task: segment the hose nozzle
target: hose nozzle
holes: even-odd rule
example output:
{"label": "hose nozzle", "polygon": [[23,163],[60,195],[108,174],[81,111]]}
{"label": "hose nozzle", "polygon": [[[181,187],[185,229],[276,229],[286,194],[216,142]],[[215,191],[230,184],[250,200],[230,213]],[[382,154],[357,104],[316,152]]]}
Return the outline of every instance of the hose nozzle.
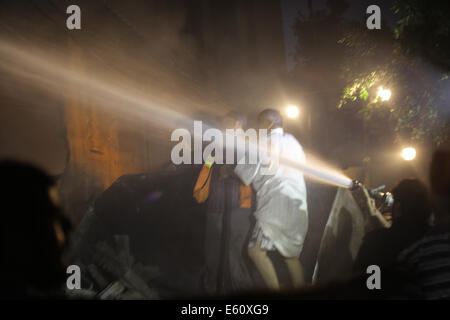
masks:
{"label": "hose nozzle", "polygon": [[351,191],[353,191],[363,186],[364,185],[360,182],[356,180],[353,180],[351,185],[349,189]]}

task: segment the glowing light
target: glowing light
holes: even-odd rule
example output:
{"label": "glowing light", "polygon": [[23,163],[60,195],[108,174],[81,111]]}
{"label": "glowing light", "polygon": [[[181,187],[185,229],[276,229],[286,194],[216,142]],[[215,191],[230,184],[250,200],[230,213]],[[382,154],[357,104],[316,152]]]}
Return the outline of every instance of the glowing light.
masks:
{"label": "glowing light", "polygon": [[402,156],[404,160],[408,161],[413,160],[416,156],[416,152],[415,148],[411,147],[407,147],[402,150]]}
{"label": "glowing light", "polygon": [[[117,85],[109,79],[92,74],[88,75],[82,72],[69,71],[63,62],[57,63],[58,59],[50,59],[38,51],[31,53],[29,49],[25,50],[4,42],[0,40],[0,69],[9,73],[27,83],[32,84],[39,88],[44,88],[53,94],[59,94],[69,87],[75,90],[81,90],[91,105],[116,113],[117,112],[127,118],[152,121],[155,125],[161,125],[168,128],[176,128],[181,124],[188,126],[192,124],[193,119],[167,106],[154,102],[149,95],[129,87]],[[300,171],[309,176],[332,185],[348,188],[352,185],[351,179],[330,167],[309,159],[307,164],[282,157],[279,163]],[[299,109],[295,106],[289,106],[286,111],[289,118],[296,118],[299,114]],[[163,195],[159,192],[148,195],[148,200],[153,201]],[[201,140],[197,142],[201,145]]]}
{"label": "glowing light", "polygon": [[286,113],[289,118],[297,118],[299,114],[299,109],[295,106],[291,105],[293,106],[289,106],[286,110]]}
{"label": "glowing light", "polygon": [[391,91],[387,89],[383,89],[383,87],[380,87],[378,91],[378,92],[377,96],[381,98],[382,101],[386,101],[390,100],[391,95]]}

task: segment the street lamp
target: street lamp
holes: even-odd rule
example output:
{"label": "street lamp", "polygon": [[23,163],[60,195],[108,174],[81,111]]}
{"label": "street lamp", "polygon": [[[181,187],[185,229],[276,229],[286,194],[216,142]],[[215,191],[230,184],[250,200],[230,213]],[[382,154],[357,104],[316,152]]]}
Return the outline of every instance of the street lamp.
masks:
{"label": "street lamp", "polygon": [[287,106],[286,113],[289,119],[290,118],[297,118],[299,115],[299,108],[298,110],[297,106],[292,105],[288,107]]}
{"label": "street lamp", "polygon": [[416,152],[415,148],[411,147],[405,147],[407,148],[403,148],[402,152],[402,156],[404,160],[409,161],[413,160],[416,156]]}
{"label": "street lamp", "polygon": [[383,87],[380,87],[378,91],[377,97],[381,98],[381,101],[386,101],[390,100],[391,95],[391,91],[387,89],[383,89]]}

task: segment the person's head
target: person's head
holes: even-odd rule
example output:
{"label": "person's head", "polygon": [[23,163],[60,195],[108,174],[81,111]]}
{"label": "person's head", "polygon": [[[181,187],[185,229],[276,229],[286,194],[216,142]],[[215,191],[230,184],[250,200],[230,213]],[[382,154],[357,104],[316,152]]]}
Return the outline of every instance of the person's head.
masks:
{"label": "person's head", "polygon": [[30,287],[43,291],[55,289],[61,284],[65,277],[65,271],[62,259],[62,253],[67,237],[67,233],[70,227],[70,222],[62,214],[59,208],[56,193],[54,179],[43,171],[31,165],[15,161],[3,160],[0,164],[0,177],[2,185],[0,196],[0,202],[2,207],[0,225],[0,269],[4,275],[9,274],[14,285],[18,287]]}
{"label": "person's head", "polygon": [[440,216],[439,218],[444,218],[449,221],[450,217],[450,149],[448,145],[444,145],[438,150],[434,152],[430,167],[430,178],[431,188],[435,213]]}
{"label": "person's head", "polygon": [[230,111],[223,117],[222,122],[222,126],[226,129],[243,129],[246,124],[247,119],[245,115],[235,111]]}
{"label": "person's head", "polygon": [[262,111],[261,111],[258,116],[258,128],[261,129],[265,129],[270,130],[278,128],[283,128],[283,119],[279,111],[272,109],[266,109]]}
{"label": "person's head", "polygon": [[393,223],[400,221],[407,222],[415,222],[419,223],[426,222],[430,215],[431,209],[428,189],[422,182],[416,179],[405,179],[401,181],[393,188],[392,193],[394,198],[394,202],[392,216]]}

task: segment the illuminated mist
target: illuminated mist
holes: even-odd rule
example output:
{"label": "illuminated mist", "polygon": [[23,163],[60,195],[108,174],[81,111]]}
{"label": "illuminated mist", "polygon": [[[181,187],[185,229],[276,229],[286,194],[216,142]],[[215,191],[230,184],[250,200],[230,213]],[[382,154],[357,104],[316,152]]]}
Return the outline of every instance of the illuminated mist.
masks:
{"label": "illuminated mist", "polygon": [[[74,88],[80,89],[83,93],[83,97],[96,106],[104,109],[108,112],[119,114],[121,118],[143,120],[158,126],[163,126],[167,129],[171,130],[181,127],[188,128],[192,126],[194,119],[178,111],[172,106],[162,105],[154,100],[149,96],[135,88],[114,83],[111,78],[94,74],[87,74],[70,70],[66,66],[62,57],[55,54],[45,54],[37,50],[23,49],[17,46],[1,41],[0,46],[0,67],[12,75],[31,85],[57,95]],[[280,158],[280,164],[302,171],[306,175],[325,183],[347,188],[351,186],[352,181],[341,173],[327,165],[307,156],[308,161],[306,165],[290,159]],[[205,130],[213,126],[203,124]]]}

